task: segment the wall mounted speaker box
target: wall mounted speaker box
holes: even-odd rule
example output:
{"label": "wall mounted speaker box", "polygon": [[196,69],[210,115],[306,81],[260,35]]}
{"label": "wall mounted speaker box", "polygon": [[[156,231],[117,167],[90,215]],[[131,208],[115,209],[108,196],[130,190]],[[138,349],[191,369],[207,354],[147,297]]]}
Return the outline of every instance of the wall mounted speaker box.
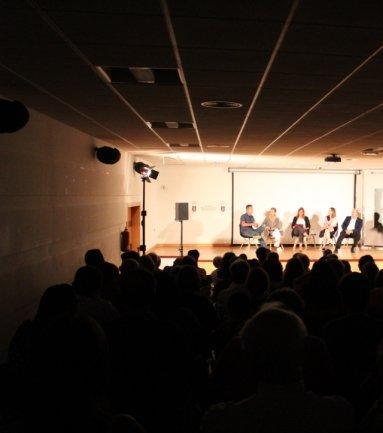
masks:
{"label": "wall mounted speaker box", "polygon": [[175,203],[175,220],[177,221],[181,221],[188,220],[189,218],[189,204],[187,203]]}
{"label": "wall mounted speaker box", "polygon": [[25,126],[29,120],[30,115],[28,110],[21,102],[17,101],[12,101],[0,98],[0,133],[11,133],[15,132],[19,130]]}
{"label": "wall mounted speaker box", "polygon": [[96,156],[99,161],[105,164],[115,164],[120,160],[121,156],[120,152],[117,148],[107,147],[109,146],[104,146],[95,149],[96,153]]}

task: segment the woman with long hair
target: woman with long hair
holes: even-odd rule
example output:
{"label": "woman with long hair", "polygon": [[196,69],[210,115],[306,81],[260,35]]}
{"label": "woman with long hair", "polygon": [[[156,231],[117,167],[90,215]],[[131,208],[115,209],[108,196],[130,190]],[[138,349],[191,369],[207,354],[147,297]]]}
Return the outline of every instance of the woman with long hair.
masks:
{"label": "woman with long hair", "polygon": [[291,226],[292,228],[292,237],[295,238],[294,245],[294,249],[296,246],[297,240],[299,240],[299,248],[302,248],[303,241],[307,249],[307,236],[309,232],[310,228],[310,223],[309,218],[305,215],[305,211],[303,207],[299,207],[297,214],[293,219]]}
{"label": "woman with long hair", "polygon": [[319,234],[319,237],[322,238],[322,249],[324,250],[326,246],[334,237],[337,231],[338,227],[338,222],[336,216],[336,211],[334,207],[330,207],[323,223],[322,228]]}

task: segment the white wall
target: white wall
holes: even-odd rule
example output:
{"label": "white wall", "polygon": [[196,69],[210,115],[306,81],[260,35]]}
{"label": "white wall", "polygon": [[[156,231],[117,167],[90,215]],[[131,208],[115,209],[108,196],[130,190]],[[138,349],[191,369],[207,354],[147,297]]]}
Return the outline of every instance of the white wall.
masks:
{"label": "white wall", "polygon": [[[180,239],[180,223],[175,221],[175,202],[189,202],[189,214],[190,220],[184,223],[184,244],[211,244],[230,243],[231,231],[231,175],[225,167],[211,167],[170,165],[158,167],[160,174],[157,181],[147,185],[149,199],[148,204],[148,245],[161,244],[178,244]],[[196,204],[196,212],[191,211],[192,204]],[[221,206],[225,206],[225,211],[221,212]]]}
{"label": "white wall", "polygon": [[95,140],[89,136],[36,112],[31,111],[31,119],[27,126],[17,133],[0,135],[0,222],[1,226],[0,257],[0,360],[9,340],[19,322],[32,315],[43,290],[53,284],[71,281],[75,271],[83,262],[83,253],[90,248],[101,248],[107,260],[119,263],[119,234],[126,221],[128,201],[137,201],[136,180],[133,175],[127,177],[127,167],[133,161],[124,151],[119,163],[111,166],[102,164],[94,159]]}

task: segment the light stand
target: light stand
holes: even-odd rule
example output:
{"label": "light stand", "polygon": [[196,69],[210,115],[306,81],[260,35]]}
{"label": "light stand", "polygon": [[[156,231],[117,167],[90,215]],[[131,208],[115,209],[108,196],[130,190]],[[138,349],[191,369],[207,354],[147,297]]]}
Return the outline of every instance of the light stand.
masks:
{"label": "light stand", "polygon": [[146,231],[145,219],[147,215],[147,212],[145,207],[145,203],[146,181],[147,181],[145,177],[141,177],[143,187],[142,206],[141,216],[142,236],[142,243],[139,248],[143,255],[147,254],[146,253],[146,245],[145,241]]}
{"label": "light stand", "polygon": [[142,209],[141,213],[142,239],[142,243],[139,248],[139,250],[144,256],[146,253],[146,219],[147,213],[145,205],[146,193],[146,182],[150,182],[150,179],[157,179],[159,172],[155,170],[150,166],[142,162],[134,162],[133,167],[136,172],[140,174],[143,185]]}

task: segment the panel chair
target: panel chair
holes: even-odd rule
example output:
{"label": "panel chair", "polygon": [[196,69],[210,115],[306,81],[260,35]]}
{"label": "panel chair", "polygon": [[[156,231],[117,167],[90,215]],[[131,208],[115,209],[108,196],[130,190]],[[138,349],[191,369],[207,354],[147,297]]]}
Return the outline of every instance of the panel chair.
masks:
{"label": "panel chair", "polygon": [[[344,244],[344,246],[352,246],[354,241],[354,239],[352,238],[344,238],[342,242],[341,248]],[[362,235],[361,238],[356,246],[357,247],[359,251],[361,249],[363,244],[362,241]],[[339,234],[340,233],[337,233],[337,236],[334,242],[334,246],[336,243],[337,238]]]}
{"label": "panel chair", "polygon": [[[273,237],[269,236],[265,239],[267,247],[270,249],[274,246],[275,240]],[[280,240],[279,248],[284,249],[283,243]],[[280,231],[281,235],[281,238],[283,235],[283,231]]]}
{"label": "panel chair", "polygon": [[[338,225],[334,227],[334,230],[332,236],[330,236],[329,245],[333,247],[335,247],[336,241],[339,234],[338,231]],[[320,248],[325,249],[327,245],[327,242],[325,245],[323,241],[324,237],[323,237],[320,243]]]}
{"label": "panel chair", "polygon": [[261,236],[260,235],[250,236],[247,235],[243,233],[242,232],[241,227],[243,226],[239,225],[239,232],[242,239],[242,244],[241,242],[240,250],[242,249],[245,244],[247,244],[249,251],[253,240],[254,242],[255,240],[254,245],[258,245],[259,240]]}
{"label": "panel chair", "polygon": [[299,236],[293,236],[294,243],[293,244],[293,250],[295,250],[297,244],[306,246],[305,247],[306,250],[308,246],[308,241],[310,237],[313,239],[314,244],[315,246],[315,233],[310,234],[310,231],[308,231],[308,233],[304,237],[303,241],[302,245],[299,241]]}

